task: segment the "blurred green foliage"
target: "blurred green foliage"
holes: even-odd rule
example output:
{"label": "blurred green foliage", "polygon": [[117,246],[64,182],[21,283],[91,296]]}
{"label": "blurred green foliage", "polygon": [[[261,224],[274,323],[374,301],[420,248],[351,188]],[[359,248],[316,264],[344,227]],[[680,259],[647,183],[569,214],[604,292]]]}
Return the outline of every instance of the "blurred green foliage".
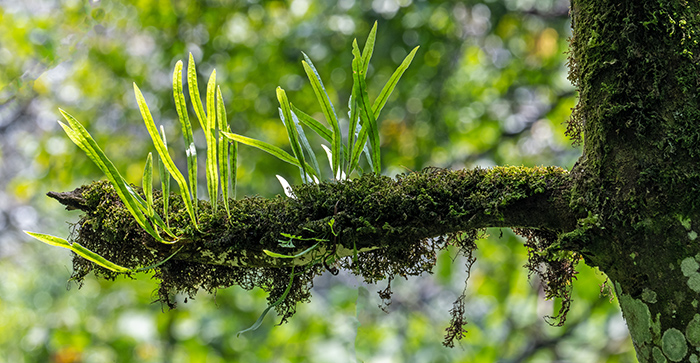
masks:
{"label": "blurred green foliage", "polygon": [[[633,362],[635,356],[617,305],[599,294],[606,277],[582,264],[575,284],[572,309],[565,327],[551,328],[541,318],[556,311],[556,302],[543,300],[537,280],[527,280],[523,242],[508,230],[492,230],[493,237],[480,242],[467,290],[468,334],[460,346],[450,350],[441,345],[452,302],[464,288],[465,262],[453,251],[442,252],[433,275],[392,282],[393,300],[383,313],[376,291],[387,285],[368,286],[347,275],[317,279],[311,303],[301,305],[291,323],[276,327],[268,319],[259,330],[237,337],[235,333],[253,323],[265,306],[263,293],[232,288],[199,297],[169,312],[151,303],[156,286],[146,275],[110,282],[87,279],[82,289],[66,291],[70,254],[29,240],[19,232],[23,229],[40,230],[66,236],[69,228],[61,221],[78,218],[43,197],[46,191],[69,191],[103,175],[65,136],[57,124],[59,105],[82,121],[129,182],[138,184],[150,146],[130,84],[139,84],[158,124],[164,124],[172,150],[183,150],[176,161],[183,171],[186,161],[170,85],[173,66],[192,52],[198,65],[201,82],[216,67],[232,131],[282,146],[287,145],[285,130],[276,113],[275,87],[282,86],[296,106],[323,118],[300,64],[304,50],[317,66],[340,116],[345,115],[352,79],[350,67],[352,38],[364,39],[374,21],[379,23],[377,44],[368,75],[370,97],[374,98],[387,78],[412,47],[422,47],[379,118],[383,168],[388,176],[432,166],[455,168],[498,165],[557,165],[570,168],[580,154],[564,136],[564,124],[575,102],[575,91],[566,78],[565,60],[569,30],[567,0],[410,1],[406,0],[185,1],[181,0],[97,1],[0,1],[0,291],[0,362],[215,362],[234,361],[257,362],[493,362]],[[283,192],[273,174],[282,174],[293,183],[301,182],[294,168],[250,147],[240,150],[238,195],[271,196]],[[206,145],[201,130],[195,130],[198,146]],[[320,149],[321,140],[309,140]]]}

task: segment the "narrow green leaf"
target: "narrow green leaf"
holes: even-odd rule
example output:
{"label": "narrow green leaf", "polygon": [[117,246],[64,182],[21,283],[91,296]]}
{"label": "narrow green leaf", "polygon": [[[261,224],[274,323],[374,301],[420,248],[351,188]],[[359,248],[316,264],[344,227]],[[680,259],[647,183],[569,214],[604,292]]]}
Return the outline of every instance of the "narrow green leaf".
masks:
{"label": "narrow green leaf", "polygon": [[230,217],[229,196],[229,180],[230,176],[229,163],[229,146],[228,148],[229,141],[222,135],[220,135],[218,141],[218,154],[219,168],[221,175],[222,198],[226,212],[228,217]]}
{"label": "narrow green leaf", "polygon": [[[348,100],[348,112],[347,114],[350,121],[349,130],[349,134],[354,134],[354,133],[359,117],[356,110],[356,103],[353,96],[356,92],[355,90],[356,88],[354,84],[353,85],[351,95]],[[349,139],[348,140],[348,145],[352,145],[353,143],[350,135],[348,135]],[[355,120],[355,122],[352,121]]]}
{"label": "narrow green leaf", "polygon": [[[229,150],[229,154],[231,157],[231,164],[230,169],[231,173],[230,177],[232,186],[232,199],[236,199],[237,178],[238,154],[238,142],[230,142]],[[227,131],[230,132],[230,127],[227,127]]]}
{"label": "narrow green leaf", "polygon": [[38,240],[49,245],[61,247],[70,249],[71,243],[64,239],[59,237],[46,234],[36,233],[34,232],[24,231],[25,233]]}
{"label": "narrow green leaf", "polygon": [[277,87],[276,92],[278,101],[280,105],[279,115],[282,121],[285,126],[292,151],[299,163],[302,180],[306,181],[306,174],[303,167],[305,164],[305,160],[298,137],[298,133],[294,125],[294,121],[292,120],[291,111],[286,93],[281,87]]}
{"label": "narrow green leaf", "polygon": [[[165,223],[169,228],[169,207],[170,185],[170,174],[165,167],[164,163],[160,157],[158,157],[159,170],[159,174],[161,179],[161,184],[163,207],[163,213],[165,217]],[[160,134],[167,151],[168,146],[164,128],[161,124],[160,129]]]}
{"label": "narrow green leaf", "polygon": [[330,143],[332,142],[333,135],[332,131],[324,126],[319,122],[311,116],[299,109],[297,107],[290,103],[292,111],[296,114],[300,122],[309,127],[324,139]]}
{"label": "narrow green leaf", "polygon": [[376,37],[377,27],[377,23],[376,20],[366,41],[365,45],[363,49],[362,58],[363,69],[366,76],[369,67],[369,63],[374,49]]}
{"label": "narrow green leaf", "polygon": [[143,213],[142,208],[146,208],[145,202],[143,202],[134,197],[135,194],[131,189],[113,164],[107,157],[88,132],[74,117],[60,108],[59,110],[68,123],[67,125],[59,121],[59,123],[71,140],[84,151],[87,155],[103,172],[114,188],[121,200],[140,226],[158,241],[164,242],[156,232]]}
{"label": "narrow green leaf", "polygon": [[127,272],[132,272],[131,269],[115,264],[96,253],[95,253],[76,242],[71,245],[71,250],[82,257],[96,264],[113,271],[122,273]]}
{"label": "narrow green leaf", "polygon": [[234,141],[242,143],[257,148],[270,154],[282,161],[289,163],[298,167],[300,166],[298,160],[288,153],[280,148],[265,142],[240,135],[233,133],[225,132],[221,132],[224,136]]}
{"label": "narrow green leaf", "polygon": [[152,218],[154,214],[153,203],[153,160],[152,154],[153,153],[149,152],[147,157],[143,175],[142,180],[142,188],[144,192],[146,198],[147,210],[147,216]]}
{"label": "narrow green leaf", "polygon": [[198,229],[198,225],[194,211],[193,205],[187,183],[184,177],[176,167],[157,131],[156,127],[143,95],[137,85],[134,83],[134,90],[137,102],[145,124],[155,147],[159,155],[165,166],[178,184],[183,201],[194,226]]}
{"label": "narrow green leaf", "polygon": [[381,91],[379,95],[375,101],[372,107],[372,112],[377,119],[388,99],[391,94],[405,71],[410,65],[419,47],[418,45],[407,55],[400,65],[392,75],[387,82]]}
{"label": "narrow green leaf", "polygon": [[[218,142],[218,155],[219,167],[221,175],[222,197],[227,214],[230,218],[229,195],[230,181],[231,173],[230,168],[229,141],[224,139],[224,135],[220,135]],[[219,87],[217,87],[217,96],[216,113],[218,121],[218,129],[221,131],[228,128],[228,124],[225,107],[221,91]]]}
{"label": "narrow green leaf", "polygon": [[[189,120],[183,88],[182,77],[182,71],[183,65],[182,61],[178,61],[173,72],[173,94],[179,119],[181,126],[183,136],[185,140],[189,186],[191,200],[195,202],[193,206],[195,214],[197,209],[197,154],[194,142],[192,127]],[[194,72],[194,66],[192,68]]]}
{"label": "narrow green leaf", "polygon": [[281,304],[286,298],[290,291],[293,284],[293,280],[295,276],[294,271],[294,265],[292,271],[290,275],[290,281],[288,286],[279,299],[267,307],[256,321],[252,326],[244,330],[238,332],[237,335],[238,336],[243,333],[250,331],[254,331],[260,327],[264,318],[269,311],[271,309]]}
{"label": "narrow green leaf", "polygon": [[358,82],[358,108],[363,129],[367,130],[370,145],[372,149],[371,158],[372,162],[374,165],[374,171],[378,176],[380,173],[380,149],[378,127],[376,120],[371,108],[369,101],[365,76],[361,67],[361,58],[356,56],[353,60],[353,76],[355,81]]}
{"label": "narrow green leaf", "polygon": [[84,258],[103,267],[113,271],[122,273],[146,271],[156,268],[169,260],[177,254],[184,246],[180,247],[172,254],[163,260],[155,264],[145,267],[137,269],[130,269],[116,264],[95,253],[76,242],[71,243],[62,238],[50,235],[24,231],[25,233],[38,240],[44,243],[54,246],[62,247],[70,250]]}
{"label": "narrow green leaf", "polygon": [[131,271],[136,272],[140,272],[150,270],[162,265],[173,257],[181,250],[185,247],[183,246],[179,248],[173,253],[169,256],[163,260],[155,264],[133,270]]}
{"label": "narrow green leaf", "polygon": [[113,263],[84,247],[77,242],[71,243],[62,238],[50,235],[24,231],[25,233],[38,240],[44,243],[51,245],[69,249],[80,256],[98,265],[110,270],[121,273],[128,272],[132,272],[132,270],[122,266]]}
{"label": "narrow green leaf", "polygon": [[310,159],[311,165],[320,180],[321,176],[321,173],[319,165],[313,149],[312,149],[303,129],[297,116],[292,110],[291,113],[291,117],[297,132],[298,132],[299,139],[307,154],[309,159]]}
{"label": "narrow green leaf", "polygon": [[[353,171],[355,166],[355,162],[359,160],[359,156],[354,153],[354,148],[356,141],[359,118],[359,107],[357,101],[359,97],[359,84],[353,76],[353,84],[350,98],[348,102],[349,111],[348,115],[349,119],[348,140],[348,148],[350,152],[350,156],[346,166],[346,174],[349,176]],[[359,53],[359,50],[356,39],[353,42],[353,53],[356,57]]]}
{"label": "narrow green leaf", "polygon": [[323,114],[331,127],[332,131],[331,149],[334,155],[333,166],[333,175],[337,175],[343,160],[342,151],[342,136],[336,114],[332,104],[320,77],[313,64],[306,54],[302,53],[305,59],[302,64],[309,79],[315,94],[321,106]]}
{"label": "narrow green leaf", "polygon": [[369,164],[370,169],[374,170],[374,165],[372,161],[372,157],[367,143],[364,143],[363,150],[364,153],[368,164]]}
{"label": "narrow green leaf", "polygon": [[190,96],[190,101],[193,105],[195,113],[202,129],[206,129],[206,116],[198,88],[196,66],[191,52],[189,56],[187,74],[188,84],[188,88]]}
{"label": "narrow green leaf", "polygon": [[267,250],[263,250],[264,253],[271,257],[280,258],[292,259],[300,257],[310,252],[316,248],[317,248],[320,243],[320,241],[312,246],[301,252],[295,255],[286,255],[277,253]]}
{"label": "narrow green leaf", "polygon": [[[352,156],[350,161],[348,174],[357,169],[359,164],[359,159],[363,151],[363,150],[367,149],[367,139],[368,137],[367,128],[364,128],[360,125],[358,125],[356,140],[351,154]],[[369,157],[368,162],[372,165]]]}
{"label": "narrow green leaf", "polygon": [[215,133],[216,125],[216,111],[215,104],[216,82],[216,71],[213,69],[207,87],[207,121],[203,128],[207,145],[207,157],[206,161],[207,173],[207,183],[210,201],[213,213],[216,215],[218,203],[218,196],[219,180],[217,166],[217,149]]}

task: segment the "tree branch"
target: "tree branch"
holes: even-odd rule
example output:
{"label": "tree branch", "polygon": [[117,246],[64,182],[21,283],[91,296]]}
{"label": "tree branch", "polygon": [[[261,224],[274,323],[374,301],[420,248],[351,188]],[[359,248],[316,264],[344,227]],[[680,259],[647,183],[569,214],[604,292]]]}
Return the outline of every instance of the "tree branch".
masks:
{"label": "tree branch", "polygon": [[[435,168],[395,178],[368,176],[343,182],[295,186],[296,199],[279,197],[268,199],[254,197],[232,202],[230,219],[220,210],[218,215],[212,216],[208,203],[200,201],[200,231],[194,231],[178,202],[179,197],[172,196],[170,219],[183,238],[172,246],[156,243],[133,223],[113,220],[115,216],[130,219],[108,183],[98,182],[67,193],[48,193],[70,209],[81,209],[89,213],[81,220],[78,239],[89,240],[90,247],[101,251],[100,242],[110,246],[117,242],[121,250],[137,247],[141,252],[132,251],[139,256],[151,250],[164,254],[185,244],[185,249],[173,258],[204,264],[241,267],[278,267],[307,264],[331,253],[340,258],[360,252],[381,249],[389,251],[405,250],[429,238],[487,227],[515,227],[569,231],[575,229],[577,218],[568,206],[570,178],[568,172],[559,168],[495,167],[497,168],[452,171]],[[296,258],[277,258],[264,254],[263,249],[286,255],[295,255],[315,245],[316,249]]]}
{"label": "tree branch", "polygon": [[[572,179],[567,171],[554,167],[496,167],[491,169],[455,170],[433,168],[392,178],[367,175],[353,180],[301,185],[293,188],[294,198],[278,196],[270,199],[251,197],[230,202],[230,217],[222,207],[215,216],[208,202],[199,201],[198,230],[194,228],[180,196],[170,195],[167,221],[179,239],[171,245],[158,242],[137,224],[107,181],[95,182],[67,193],[48,193],[70,209],[82,209],[85,213],[74,227],[71,239],[116,264],[131,268],[151,266],[178,251],[172,258],[154,268],[156,279],[160,280],[159,299],[173,308],[172,293],[183,292],[193,296],[202,288],[209,292],[233,285],[249,289],[260,287],[269,293],[268,298],[284,321],[295,313],[296,302],[308,300],[314,277],[326,271],[336,274],[338,267],[347,269],[370,283],[397,276],[417,275],[431,271],[436,261],[436,250],[454,244],[469,257],[476,247],[475,242],[484,227],[513,227],[539,230],[528,235],[528,246],[537,250],[534,266],[544,262],[553,273],[542,275],[546,281],[550,275],[567,277],[553,280],[553,295],[567,299],[567,291],[561,284],[568,286],[572,275],[558,270],[570,264],[566,256],[555,257],[549,265],[546,254],[554,240],[550,237],[576,229],[578,216],[569,208]],[[109,279],[115,279],[119,274],[100,267],[76,255],[73,260],[73,279],[80,281],[90,272]],[[459,310],[453,312],[453,321],[448,331],[448,346],[466,322]],[[162,210],[162,195],[155,193],[155,211]]]}

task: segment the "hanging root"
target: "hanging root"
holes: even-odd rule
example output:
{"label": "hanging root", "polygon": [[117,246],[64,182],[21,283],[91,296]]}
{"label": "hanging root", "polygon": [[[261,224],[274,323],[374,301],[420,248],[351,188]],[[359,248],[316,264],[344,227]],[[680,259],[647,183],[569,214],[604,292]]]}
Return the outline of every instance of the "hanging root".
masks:
{"label": "hanging root", "polygon": [[514,229],[515,233],[527,239],[525,245],[528,249],[528,261],[525,266],[529,271],[529,276],[536,275],[543,283],[543,287],[546,299],[561,298],[561,307],[557,315],[544,317],[547,323],[553,326],[560,326],[564,324],[571,305],[571,299],[572,283],[577,273],[575,269],[580,257],[577,253],[559,250],[557,244],[557,233],[546,230],[524,229]]}

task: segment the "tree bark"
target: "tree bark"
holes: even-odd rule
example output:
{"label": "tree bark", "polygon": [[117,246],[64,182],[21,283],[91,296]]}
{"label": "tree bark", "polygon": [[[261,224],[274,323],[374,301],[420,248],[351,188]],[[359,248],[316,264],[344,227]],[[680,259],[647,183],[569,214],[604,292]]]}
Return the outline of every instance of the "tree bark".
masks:
{"label": "tree bark", "polygon": [[700,313],[698,306],[700,287],[700,245],[697,240],[700,178],[697,173],[700,131],[698,45],[700,3],[694,1],[574,0],[572,4],[571,78],[578,86],[580,98],[569,130],[583,130],[585,152],[571,173],[575,178],[574,200],[592,216],[588,225],[564,237],[566,245],[582,253],[589,265],[598,267],[612,279],[640,362],[690,361],[697,362],[700,345]]}

